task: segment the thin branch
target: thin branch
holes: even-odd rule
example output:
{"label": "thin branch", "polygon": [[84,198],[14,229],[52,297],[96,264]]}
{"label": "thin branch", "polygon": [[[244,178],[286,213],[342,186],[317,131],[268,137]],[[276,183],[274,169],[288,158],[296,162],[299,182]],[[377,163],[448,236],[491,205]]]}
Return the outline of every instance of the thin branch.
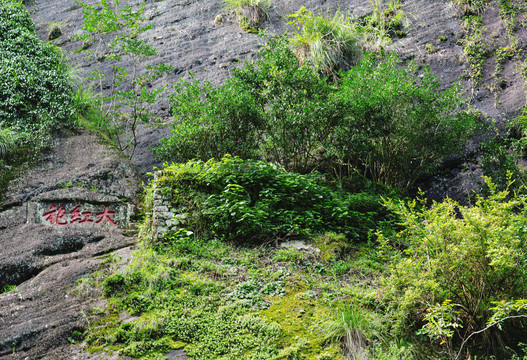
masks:
{"label": "thin branch", "polygon": [[[479,334],[500,323],[498,322],[495,322],[480,330],[474,332],[469,335],[462,343],[459,350],[455,360],[457,360],[461,354],[462,351],[464,346],[472,336]],[[500,322],[511,319],[520,318],[527,318],[527,315],[513,315],[515,316],[510,316],[503,318]]]}

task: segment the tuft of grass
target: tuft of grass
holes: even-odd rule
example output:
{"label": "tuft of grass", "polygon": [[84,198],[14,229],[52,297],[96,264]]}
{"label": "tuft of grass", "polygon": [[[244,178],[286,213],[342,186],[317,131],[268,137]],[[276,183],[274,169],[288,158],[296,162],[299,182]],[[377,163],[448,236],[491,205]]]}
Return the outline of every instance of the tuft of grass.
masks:
{"label": "tuft of grass", "polygon": [[484,12],[485,8],[490,4],[490,0],[451,0],[457,7],[461,15],[461,16],[480,15]]}
{"label": "tuft of grass", "polygon": [[230,11],[233,10],[238,14],[238,21],[243,31],[250,32],[256,32],[268,18],[268,12],[271,5],[271,0],[224,0],[226,10]]}
{"label": "tuft of grass", "polygon": [[340,69],[346,68],[352,65],[359,55],[360,51],[358,31],[356,25],[350,16],[338,10],[334,15],[328,13],[317,15],[303,7],[300,10],[289,16],[292,20],[288,23],[297,29],[297,34],[291,41],[292,45],[296,48],[296,53],[300,62],[311,61],[318,69],[324,73],[332,73]]}
{"label": "tuft of grass", "polygon": [[62,36],[63,34],[62,27],[64,23],[62,22],[52,22],[48,24],[48,41],[52,41]]}
{"label": "tuft of grass", "polygon": [[385,3],[384,0],[369,0],[373,7],[373,11],[361,21],[360,31],[363,36],[364,45],[368,50],[378,51],[383,50],[385,46],[391,42],[392,38],[400,37],[404,37],[406,34],[405,30],[406,26],[405,13],[402,9],[402,4],[397,0],[392,1]]}
{"label": "tuft of grass", "polygon": [[104,115],[103,109],[101,107],[101,94],[98,93],[93,82],[87,82],[81,74],[79,66],[73,66],[69,65],[66,69],[67,76],[69,80],[71,91],[71,96],[75,112],[73,117],[75,125],[82,127],[95,132],[109,143],[111,143],[117,130],[108,120]]}
{"label": "tuft of grass", "polygon": [[15,285],[6,285],[0,292],[0,293],[17,292],[18,290],[17,286]]}
{"label": "tuft of grass", "polygon": [[338,314],[335,320],[326,325],[323,331],[328,341],[341,341],[343,350],[345,357],[356,360],[365,360],[370,358],[367,349],[367,341],[366,334],[371,330],[370,322],[365,311],[355,306],[345,306]]}

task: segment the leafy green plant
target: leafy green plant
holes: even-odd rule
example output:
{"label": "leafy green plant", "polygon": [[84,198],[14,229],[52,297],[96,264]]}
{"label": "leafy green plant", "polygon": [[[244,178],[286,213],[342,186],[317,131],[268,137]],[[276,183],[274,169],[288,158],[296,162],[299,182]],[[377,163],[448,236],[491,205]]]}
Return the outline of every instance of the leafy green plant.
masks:
{"label": "leafy green plant", "polygon": [[[383,60],[379,62],[373,54],[367,54],[359,64],[343,75],[342,84],[334,95],[333,103],[342,105],[343,118],[337,123],[325,148],[343,164],[357,168],[359,167],[375,181],[404,189],[409,189],[419,177],[430,174],[439,163],[448,156],[461,149],[477,127],[476,116],[468,112],[465,101],[460,95],[459,87],[455,86],[444,91],[439,91],[440,84],[427,67],[420,74],[416,64],[412,61],[404,67],[398,67],[400,61],[395,54],[390,54]],[[418,75],[420,80],[416,81]]]}
{"label": "leafy green plant", "polygon": [[[493,184],[500,190],[504,190],[508,188],[512,190],[516,190],[526,183],[527,178],[524,170],[519,164],[519,155],[516,141],[512,139],[508,140],[497,137],[489,140],[481,145],[482,153],[481,168],[482,166],[483,175],[493,179]],[[482,187],[483,193],[488,194],[490,190],[487,183],[484,183]]]}
{"label": "leafy green plant", "polygon": [[343,233],[350,239],[358,239],[365,240],[370,228],[384,219],[384,215],[373,213],[361,213],[359,209],[364,205],[358,198],[346,199],[322,184],[318,174],[304,175],[286,172],[272,164],[259,161],[247,161],[227,156],[218,161],[211,160],[205,163],[193,161],[183,164],[174,164],[165,168],[159,177],[157,186],[172,188],[172,205],[178,212],[189,214],[192,231],[200,236],[213,237],[241,242],[270,239],[296,235],[308,235],[331,230]]}
{"label": "leafy green plant", "polygon": [[173,135],[167,138],[161,139],[161,146],[156,149],[156,156],[166,161],[184,162],[193,159],[207,160],[211,158],[218,159],[227,154],[249,158],[258,157],[258,134],[261,128],[261,115],[254,97],[247,91],[239,91],[244,88],[236,79],[230,78],[225,85],[214,89],[210,83],[205,82],[200,86],[199,81],[181,81],[176,85],[174,94],[170,96],[173,107],[173,113],[176,120],[171,131]]}
{"label": "leafy green plant", "polygon": [[[145,70],[141,64],[147,59],[156,55],[156,49],[138,37],[151,27],[143,24],[146,19],[143,16],[145,3],[141,4],[138,9],[134,10],[129,6],[121,7],[118,0],[111,1],[103,0],[95,6],[79,2],[83,9],[84,24],[82,30],[87,33],[76,37],[84,42],[84,46],[79,50],[86,53],[88,58],[97,62],[97,67],[91,74],[90,79],[96,82],[100,95],[98,103],[102,117],[107,122],[111,124],[111,128],[116,130],[113,134],[113,138],[120,150],[126,153],[132,158],[137,145],[137,129],[140,124],[152,123],[155,119],[154,115],[149,111],[148,106],[154,103],[164,88],[153,89],[147,86],[150,82],[161,77],[170,71],[171,67],[161,64],[154,66],[147,66]],[[109,73],[104,73],[103,66],[109,63],[110,69]],[[130,69],[122,65],[124,59],[132,65]],[[104,88],[109,83],[109,93],[104,94]]]}
{"label": "leafy green plant", "polygon": [[438,340],[440,345],[447,344],[448,352],[450,357],[454,357],[454,351],[452,342],[452,338],[456,329],[462,327],[460,320],[458,317],[459,311],[455,310],[456,304],[453,304],[450,299],[445,299],[442,304],[436,304],[427,309],[427,313],[424,319],[425,325],[416,333],[419,335],[425,335],[434,341]]}
{"label": "leafy green plant", "polygon": [[285,169],[303,172],[309,171],[313,166],[317,151],[323,139],[329,135],[336,120],[337,107],[328,106],[330,87],[324,78],[307,66],[298,66],[296,57],[288,47],[283,37],[270,40],[259,53],[260,57],[255,63],[246,62],[244,67],[233,72],[232,76],[224,85],[213,87],[205,81],[201,87],[196,81],[182,81],[177,85],[175,94],[171,97],[175,119],[172,137],[161,140],[161,147],[156,150],[159,158],[164,160],[181,162],[193,159],[207,160],[211,158],[219,159],[227,153],[245,158],[261,158],[281,164]]}
{"label": "leafy green plant", "polygon": [[402,9],[402,4],[397,0],[391,1],[387,3],[383,0],[369,0],[373,7],[373,11],[367,16],[359,22],[359,29],[366,47],[374,51],[383,50],[385,46],[391,42],[392,38],[405,36],[405,13]]}
{"label": "leafy green plant", "polygon": [[9,182],[24,168],[37,159],[43,149],[50,144],[51,136],[61,127],[72,125],[77,110],[73,99],[66,57],[56,46],[41,41],[35,31],[35,26],[21,1],[8,0],[0,2],[0,77],[0,157],[0,199]]}
{"label": "leafy green plant", "polygon": [[67,67],[63,55],[55,46],[41,42],[35,31],[35,27],[28,13],[23,5],[15,1],[8,0],[0,3],[0,66],[1,70],[0,75],[0,128],[11,128],[15,131],[31,132],[31,137],[35,144],[44,143],[47,136],[58,127],[69,122],[74,111],[69,83],[66,72]]}
{"label": "leafy green plant", "polygon": [[271,4],[271,0],[224,0],[227,10],[233,10],[237,12],[240,26],[244,31],[251,32],[256,32],[262,25],[268,17],[268,12]]}
{"label": "leafy green plant", "polygon": [[[400,215],[406,229],[399,234],[408,244],[403,253],[394,257],[391,275],[383,280],[386,286],[386,297],[394,307],[399,330],[403,332],[426,325],[421,332],[444,340],[451,352],[474,332],[484,327],[493,314],[492,302],[504,300],[523,298],[527,291],[525,260],[526,197],[515,193],[512,197],[508,190],[500,191],[487,179],[490,192],[489,197],[479,197],[473,207],[461,206],[452,200],[445,200],[441,203],[434,203],[432,207],[419,209],[414,200],[405,206],[388,202],[387,206]],[[474,338],[473,347],[482,346],[491,351],[512,343],[517,336],[524,336],[523,330],[512,326],[500,332],[489,329],[483,337]],[[426,317],[426,310],[438,303],[443,304]],[[441,317],[444,321],[440,328],[436,328]]]}
{"label": "leafy green plant", "polygon": [[349,16],[338,10],[332,17],[329,13],[316,15],[302,7],[298,12],[287,16],[293,20],[288,23],[297,30],[296,36],[291,39],[291,43],[296,49],[295,51],[301,63],[306,62],[313,64],[315,68],[326,74],[330,74],[335,72],[340,69],[345,69],[355,62],[360,52],[358,31],[355,24]]}
{"label": "leafy green plant", "polygon": [[283,37],[270,40],[259,54],[260,59],[236,70],[226,84],[216,87],[206,82],[201,86],[197,81],[181,81],[172,97],[175,119],[171,137],[161,140],[161,146],[155,150],[161,160],[182,162],[192,159],[207,160],[211,158],[219,159],[227,153],[245,158],[262,158],[279,164],[288,170],[307,172],[316,167],[343,177],[358,172],[375,181],[405,190],[410,188],[419,177],[429,175],[442,160],[461,149],[477,127],[476,116],[469,112],[458,86],[439,92],[440,84],[426,67],[421,73],[413,61],[402,68],[396,55],[390,54],[382,61],[374,54],[367,54],[362,61],[347,72],[342,73],[339,85],[333,86],[323,76],[304,65],[299,66],[293,52],[287,47]]}

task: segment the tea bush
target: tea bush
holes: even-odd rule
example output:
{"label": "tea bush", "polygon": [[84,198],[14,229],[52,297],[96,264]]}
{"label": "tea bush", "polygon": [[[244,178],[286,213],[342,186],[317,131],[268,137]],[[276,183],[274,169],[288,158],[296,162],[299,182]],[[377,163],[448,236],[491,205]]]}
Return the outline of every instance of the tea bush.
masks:
{"label": "tea bush", "polygon": [[173,137],[161,139],[161,145],[157,150],[158,157],[164,160],[181,162],[193,159],[207,160],[211,158],[219,159],[227,153],[245,158],[261,158],[278,163],[288,170],[307,171],[315,160],[316,151],[323,140],[331,130],[333,122],[338,120],[337,116],[338,106],[328,105],[331,88],[324,78],[307,66],[298,66],[296,57],[287,46],[284,37],[272,40],[259,52],[260,58],[256,63],[246,62],[243,68],[234,71],[231,78],[223,85],[215,87],[206,82],[201,87],[197,81],[182,81],[175,87],[176,91],[171,98],[176,120],[172,131]]}
{"label": "tea bush", "polygon": [[439,91],[440,84],[427,67],[420,72],[416,63],[411,62],[402,67],[399,58],[394,54],[389,54],[386,58],[379,62],[373,54],[369,54],[357,65],[344,74],[341,85],[336,93],[334,103],[341,104],[345,114],[335,127],[329,142],[326,146],[337,158],[346,163],[359,164],[369,175],[375,181],[405,189],[410,188],[419,177],[429,174],[446,157],[462,149],[477,127],[476,116],[468,112],[465,101],[460,95],[458,85],[444,91]]}
{"label": "tea bush", "polygon": [[326,172],[348,175],[358,170],[375,181],[405,190],[411,187],[418,178],[430,174],[443,159],[461,149],[476,128],[476,117],[469,112],[457,86],[440,92],[440,84],[428,69],[421,70],[412,62],[403,66],[394,53],[381,60],[373,54],[367,54],[360,63],[341,75],[341,80],[337,85],[306,65],[298,65],[298,60],[283,37],[270,40],[259,53],[260,57],[256,62],[246,62],[242,68],[234,70],[230,79],[223,85],[215,87],[206,82],[200,86],[199,82],[182,80],[176,87],[176,93],[171,97],[175,119],[171,137],[163,139],[156,151],[158,158],[167,161],[177,161],[219,159],[226,154],[267,160],[282,165],[285,169],[300,172],[308,172],[317,167]]}
{"label": "tea bush", "polygon": [[10,0],[0,3],[0,84],[0,127],[10,127],[14,130],[31,132],[33,138],[46,135],[60,124],[67,123],[74,112],[71,94],[71,89],[69,85],[64,58],[60,51],[53,45],[41,42],[36,34],[34,25],[24,6],[20,2]]}
{"label": "tea bush", "polygon": [[48,143],[50,133],[60,126],[69,123],[72,116],[76,111],[72,97],[67,68],[63,54],[53,45],[41,42],[35,32],[35,26],[21,1],[7,0],[0,2],[0,85],[0,145],[0,199],[8,183],[19,171],[23,164],[30,162],[40,153],[40,149]]}

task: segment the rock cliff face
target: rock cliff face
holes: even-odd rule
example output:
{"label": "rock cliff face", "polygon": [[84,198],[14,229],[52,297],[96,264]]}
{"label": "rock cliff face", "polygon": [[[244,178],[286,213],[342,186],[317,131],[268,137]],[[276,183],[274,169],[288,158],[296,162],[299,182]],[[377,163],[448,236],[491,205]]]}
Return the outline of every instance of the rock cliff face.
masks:
{"label": "rock cliff face", "polygon": [[73,134],[60,134],[51,150],[46,154],[41,164],[23,174],[8,190],[4,204],[0,208],[0,289],[9,286],[12,290],[0,295],[0,358],[15,359],[31,359],[35,358],[60,359],[87,358],[72,356],[71,350],[66,345],[67,355],[60,355],[67,341],[75,340],[75,331],[87,327],[85,311],[95,306],[97,291],[89,286],[77,285],[86,275],[102,270],[129,257],[134,238],[125,234],[141,187],[141,180],[133,165],[114,150],[100,143],[96,136],[85,133]]}
{"label": "rock cliff face", "polygon": [[[97,358],[66,345],[68,338],[74,339],[76,330],[87,325],[82,311],[94,305],[91,290],[79,294],[75,283],[86,274],[103,269],[114,263],[111,259],[128,258],[133,240],[113,214],[109,215],[115,226],[105,217],[110,211],[126,218],[132,213],[128,205],[136,202],[136,194],[142,189],[140,176],[158,165],[148,150],[170,131],[142,128],[139,132],[140,144],[132,163],[99,142],[96,137],[88,134],[63,134],[41,164],[22,175],[9,189],[6,200],[0,207],[0,287],[17,285],[16,290],[0,295],[0,359],[84,359]],[[390,45],[405,60],[414,59],[419,64],[428,64],[446,88],[461,80],[467,99],[472,105],[500,123],[514,115],[525,103],[524,81],[518,69],[522,59],[507,60],[497,82],[494,69],[496,61],[495,49],[510,46],[511,39],[506,35],[506,25],[494,3],[483,14],[484,34],[490,56],[483,62],[483,77],[476,86],[470,78],[463,80],[462,76],[470,71],[461,41],[468,31],[460,26],[460,12],[448,1],[420,0],[403,0],[403,7],[408,19],[407,36]],[[173,65],[174,69],[168,78],[152,85],[175,84],[180,77],[192,70],[197,78],[220,84],[228,75],[230,70],[245,58],[253,58],[259,46],[259,36],[241,31],[234,14],[224,12],[222,0],[148,0],[146,13],[153,28],[143,35],[159,50],[155,61]],[[32,0],[27,5],[43,40],[47,40],[49,24],[60,22],[62,35],[53,41],[69,53],[73,64],[79,64],[85,76],[95,65],[74,52],[81,45],[71,37],[82,27],[82,8],[72,0]],[[264,25],[270,34],[281,34],[288,30],[285,17],[303,6],[310,10],[342,10],[360,18],[373,9],[369,0],[274,0],[268,20]],[[470,190],[480,173],[476,165],[470,165],[467,171],[456,170],[428,189],[435,195],[458,197]],[[512,33],[520,50],[527,46],[527,34],[521,25]],[[169,106],[165,97],[156,104],[155,111],[170,123]],[[123,5],[137,5],[139,1],[122,0]],[[488,84],[498,83],[498,93]],[[121,205],[124,210],[114,210]]]}
{"label": "rock cliff face", "polygon": [[[524,81],[518,69],[523,61],[521,57],[505,61],[500,75],[495,72],[496,50],[501,47],[509,47],[514,40],[519,49],[524,50],[527,44],[527,34],[523,26],[524,14],[518,14],[516,30],[507,36],[507,23],[500,15],[499,6],[492,1],[483,13],[483,45],[488,55],[483,63],[482,79],[476,85],[470,75],[471,69],[463,47],[463,40],[471,31],[462,26],[462,12],[450,1],[416,0],[404,0],[402,9],[406,14],[406,37],[394,41],[388,48],[395,51],[406,61],[414,59],[420,65],[429,65],[445,88],[461,81],[468,102],[483,113],[502,124],[503,120],[514,116],[525,103]],[[158,56],[152,61],[173,65],[174,69],[170,76],[152,85],[175,84],[179,78],[193,71],[197,79],[205,79],[216,84],[222,82],[229,74],[229,70],[245,59],[254,57],[260,41],[258,35],[245,33],[238,24],[234,13],[225,11],[222,0],[162,0],[146,2],[146,14],[153,28],[142,35],[158,50]],[[50,23],[62,22],[62,36],[53,41],[71,54],[72,62],[80,65],[87,74],[95,65],[84,59],[82,54],[72,54],[81,45],[70,37],[82,27],[82,9],[72,0],[32,0],[28,6],[42,38],[47,40]],[[366,16],[373,8],[369,0],[285,0],[273,2],[264,26],[270,34],[281,34],[295,31],[287,25],[287,15],[295,12],[303,6],[312,11],[334,11],[339,9],[356,17]],[[430,184],[423,184],[434,199],[447,195],[458,199],[474,188],[475,180],[482,175],[477,167],[468,165],[469,170],[462,173],[458,168],[445,177],[433,179]],[[139,132],[140,143],[133,160],[142,174],[152,171],[152,166],[161,165],[154,160],[149,148],[158,144],[160,138],[170,134],[167,128],[156,130],[141,128]],[[170,123],[170,109],[165,97],[156,104],[154,111]],[[140,1],[120,1],[124,5],[138,5]],[[95,3],[90,0],[85,3]]]}

